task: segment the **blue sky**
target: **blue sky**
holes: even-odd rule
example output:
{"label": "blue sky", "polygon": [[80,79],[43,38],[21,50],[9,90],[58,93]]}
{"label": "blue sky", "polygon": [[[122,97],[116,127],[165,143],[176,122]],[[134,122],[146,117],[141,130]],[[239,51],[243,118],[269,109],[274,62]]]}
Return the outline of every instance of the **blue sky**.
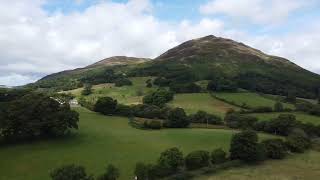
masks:
{"label": "blue sky", "polygon": [[118,55],[145,57],[154,58],[169,49],[187,40],[211,34],[236,40],[261,50],[269,54],[285,57],[297,64],[311,71],[320,73],[320,15],[320,0],[219,0],[68,0],[34,0],[30,1],[18,0],[0,1],[0,22],[3,28],[0,29],[0,84],[11,85],[20,85],[33,82],[46,75],[63,70],[77,68],[90,64],[107,57]]}

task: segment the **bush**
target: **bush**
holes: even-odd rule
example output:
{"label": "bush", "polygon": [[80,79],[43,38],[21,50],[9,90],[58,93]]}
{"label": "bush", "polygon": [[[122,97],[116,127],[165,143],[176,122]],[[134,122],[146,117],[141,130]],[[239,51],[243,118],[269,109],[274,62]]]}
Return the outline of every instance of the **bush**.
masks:
{"label": "bush", "polygon": [[201,91],[201,87],[194,83],[188,83],[186,84],[174,84],[170,86],[170,90],[176,93],[199,93]]}
{"label": "bush", "polygon": [[302,153],[311,146],[311,142],[307,135],[306,134],[302,129],[294,129],[292,131],[287,138],[287,142],[286,142],[289,149],[292,152]]}
{"label": "bush", "polygon": [[252,109],[252,112],[258,113],[271,112],[272,112],[272,108],[267,106],[258,106],[260,107],[256,107]]}
{"label": "bush", "polygon": [[172,100],[174,95],[171,91],[168,91],[164,89],[160,89],[147,95],[143,97],[143,102],[144,104],[155,105],[161,107],[163,107],[165,104],[166,103]]}
{"label": "bush", "polygon": [[148,120],[144,122],[144,126],[145,128],[154,129],[161,129],[162,127],[162,122],[159,120]]}
{"label": "bush", "polygon": [[223,123],[222,119],[218,116],[211,114],[209,114],[203,111],[199,111],[195,114],[193,114],[188,117],[189,121],[193,123],[205,123],[218,125],[223,124]]}
{"label": "bush", "polygon": [[284,111],[284,108],[282,103],[278,101],[278,102],[275,103],[274,108],[275,113],[276,112],[280,112]]}
{"label": "bush", "polygon": [[119,104],[117,104],[116,110],[115,114],[122,116],[124,116],[129,117],[133,115],[133,112],[131,107],[127,105]]}
{"label": "bush", "polygon": [[233,160],[238,159],[247,162],[256,162],[264,160],[265,156],[265,152],[264,147],[260,144],[258,142],[258,138],[257,134],[253,131],[244,131],[233,135],[231,142],[230,151],[230,158]]}
{"label": "bush", "polygon": [[231,128],[251,129],[254,128],[255,123],[259,120],[256,117],[250,116],[244,114],[236,113],[230,113],[226,115],[225,118],[226,125]]}
{"label": "bush", "polygon": [[266,132],[267,132],[279,135],[287,136],[293,127],[294,128],[297,124],[296,118],[294,115],[290,114],[282,114],[278,116],[278,118],[271,120],[270,120],[265,128]]}
{"label": "bush", "polygon": [[236,82],[235,81],[227,80],[229,79],[225,79],[221,78],[223,79],[218,79],[214,81],[210,81],[207,86],[207,90],[212,91],[224,91],[233,92],[237,91],[238,87]]}
{"label": "bush", "polygon": [[225,151],[224,151],[220,148],[218,149],[217,149],[213,151],[212,150],[211,156],[211,160],[212,164],[219,164],[223,163],[227,161],[227,157],[226,157],[227,155]]}
{"label": "bush", "polygon": [[60,167],[62,168],[58,168],[54,170],[50,173],[50,178],[51,176],[52,180],[93,180],[93,178],[91,175],[87,175],[84,167],[75,165],[67,165],[65,166]]}
{"label": "bush", "polygon": [[149,180],[153,179],[150,177],[152,177],[151,173],[152,165],[146,164],[139,162],[141,163],[137,163],[135,167],[134,173],[138,180]]}
{"label": "bush", "polygon": [[114,180],[118,179],[120,175],[119,170],[119,169],[114,166],[112,164],[108,165],[108,166],[105,173],[101,175],[96,179],[98,180]]}
{"label": "bush", "polygon": [[285,142],[281,139],[270,139],[262,141],[262,143],[265,147],[266,151],[266,155],[268,158],[275,159],[282,159],[286,156],[287,152],[287,150]]}
{"label": "bush", "polygon": [[160,118],[162,116],[161,111],[161,110],[158,106],[143,104],[137,104],[139,105],[134,105],[132,108],[132,112],[134,116],[144,118],[149,118],[151,119],[156,118]]}
{"label": "bush", "polygon": [[81,93],[82,95],[86,96],[91,94],[92,92],[92,85],[90,84],[86,84],[85,83],[84,88]]}
{"label": "bush", "polygon": [[172,148],[168,149],[161,153],[160,157],[158,160],[159,169],[161,169],[163,175],[169,175],[177,172],[181,166],[183,166],[184,161],[183,157],[183,153],[177,148],[173,147],[175,148]]}
{"label": "bush", "polygon": [[171,81],[163,77],[157,77],[154,81],[153,83],[156,85],[160,86],[161,87],[169,86],[169,85]]}
{"label": "bush", "polygon": [[205,151],[193,151],[186,156],[185,160],[185,164],[187,169],[190,170],[198,169],[204,167],[209,166],[210,156],[209,157],[209,152]]}
{"label": "bush", "polygon": [[168,127],[175,128],[183,128],[188,126],[190,122],[189,122],[185,112],[182,108],[175,108],[171,110],[170,110],[168,114],[168,118],[166,124]]}
{"label": "bush", "polygon": [[116,112],[117,104],[117,100],[115,100],[110,97],[103,97],[99,98],[94,107],[94,110],[97,112],[99,112],[105,115],[111,115],[115,113]]}

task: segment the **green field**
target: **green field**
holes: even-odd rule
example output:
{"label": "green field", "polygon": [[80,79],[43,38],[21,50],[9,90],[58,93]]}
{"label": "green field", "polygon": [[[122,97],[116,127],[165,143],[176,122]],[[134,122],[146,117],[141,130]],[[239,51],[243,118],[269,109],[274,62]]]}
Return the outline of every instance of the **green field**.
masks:
{"label": "green field", "polygon": [[[1,159],[0,168],[0,180],[44,180],[49,179],[48,173],[54,168],[66,164],[75,163],[84,165],[90,173],[101,174],[108,163],[112,163],[121,169],[121,179],[125,180],[132,179],[133,170],[135,163],[139,161],[150,162],[154,162],[162,151],[171,147],[178,147],[182,149],[185,154],[191,151],[200,149],[209,150],[220,147],[228,149],[231,136],[235,131],[226,130],[204,129],[168,129],[153,131],[135,129],[128,125],[128,119],[121,117],[111,117],[100,115],[90,111],[80,108],[80,130],[73,136],[65,139],[47,140],[31,143],[5,146],[0,148],[0,155]],[[269,135],[262,135],[263,138],[270,137]]]}
{"label": "green field", "polygon": [[[213,93],[213,95],[219,98],[224,99],[229,102],[232,102],[240,106],[244,104],[252,108],[262,106],[274,107],[274,105],[276,102],[274,99],[270,98],[264,97],[256,93],[246,92],[240,92],[238,93]],[[285,108],[295,109],[294,108],[294,106],[292,104],[284,103],[283,103]]]}
{"label": "green field", "polygon": [[[311,115],[305,113],[299,112],[291,112],[288,114],[292,114],[296,116],[296,119],[302,122],[308,123],[312,123],[316,125],[319,125],[320,123],[320,117]],[[267,121],[277,117],[281,114],[286,114],[285,112],[283,113],[257,113],[251,114],[249,115],[257,117],[260,121]]]}
{"label": "green field", "polygon": [[310,151],[303,154],[298,154],[290,155],[287,159],[281,160],[269,160],[260,165],[256,166],[247,166],[239,168],[234,168],[224,171],[220,171],[215,174],[198,177],[193,180],[318,180],[320,176],[320,165],[319,161],[320,157],[320,152]]}
{"label": "green field", "polygon": [[[133,84],[132,86],[128,86],[116,87],[112,83],[96,85],[93,86],[93,93],[90,95],[85,97],[87,100],[95,102],[98,98],[99,97],[101,97],[108,96],[118,100],[119,103],[126,104],[135,104],[142,103],[142,99],[144,95],[151,91],[155,90],[155,88],[147,88],[145,83],[148,79],[152,79],[152,77],[136,77],[134,78],[130,78]],[[71,93],[78,97],[82,96],[81,95],[81,90],[82,92],[83,88],[79,88],[79,89],[72,90],[70,91],[66,91],[66,93],[70,92]]]}
{"label": "green field", "polygon": [[228,110],[231,109],[239,110],[239,108],[226,103],[212,97],[211,96],[210,94],[206,93],[193,93],[188,94],[175,94],[174,99],[173,101],[168,104],[175,107],[180,107],[184,109],[188,114],[195,113],[199,110],[205,111],[209,113],[215,114],[219,116],[223,117]]}

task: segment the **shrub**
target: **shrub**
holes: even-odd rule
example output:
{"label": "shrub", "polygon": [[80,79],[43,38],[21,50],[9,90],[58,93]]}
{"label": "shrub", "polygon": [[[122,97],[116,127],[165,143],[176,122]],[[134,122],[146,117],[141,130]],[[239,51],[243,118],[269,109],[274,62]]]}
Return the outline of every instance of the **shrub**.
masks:
{"label": "shrub", "polygon": [[270,139],[262,141],[262,143],[265,147],[266,151],[266,155],[268,158],[275,159],[282,159],[286,156],[287,152],[287,150],[285,142],[281,139]]}
{"label": "shrub", "polygon": [[176,93],[199,93],[201,91],[201,87],[194,83],[187,83],[185,84],[174,84],[170,86],[170,90]]}
{"label": "shrub", "polygon": [[120,175],[119,171],[120,170],[113,165],[112,164],[108,165],[108,166],[105,173],[101,175],[96,179],[98,180],[114,180],[118,179]]}
{"label": "shrub", "polygon": [[134,105],[132,108],[132,112],[134,116],[138,117],[147,118],[160,118],[161,116],[161,110],[158,106],[143,104],[137,104],[139,105]]}
{"label": "shrub", "polygon": [[91,175],[87,175],[87,174],[84,167],[75,165],[65,165],[67,166],[63,166],[54,170],[50,173],[50,178],[51,176],[52,180],[93,180],[93,178]]}
{"label": "shrub", "polygon": [[286,142],[289,149],[292,152],[302,153],[311,146],[311,142],[307,135],[306,134],[302,129],[294,129],[292,131],[287,138],[287,142]]}
{"label": "shrub", "polygon": [[117,106],[117,100],[115,100],[110,97],[102,97],[100,98],[99,98],[94,107],[94,110],[97,112],[99,112],[106,115],[111,115],[115,113]]}
{"label": "shrub", "polygon": [[168,114],[168,118],[166,124],[168,127],[175,128],[180,128],[187,127],[189,124],[190,123],[187,118],[185,111],[181,108],[175,108],[171,110],[170,110]]}
{"label": "shrub", "polygon": [[171,91],[168,91],[164,89],[160,89],[156,91],[148,94],[149,95],[144,96],[143,101],[144,104],[155,105],[161,107],[163,107],[165,104],[166,103],[172,100],[174,95]]}
{"label": "shrub", "polygon": [[148,180],[152,179],[151,176],[152,176],[151,173],[152,165],[146,164],[139,162],[141,163],[137,163],[135,167],[134,173],[137,178],[137,179],[142,180]]}
{"label": "shrub", "polygon": [[193,151],[186,156],[185,161],[186,167],[188,170],[192,170],[197,169],[208,166],[209,164],[210,159],[209,152],[205,151]]}
{"label": "shrub", "polygon": [[218,79],[214,81],[210,81],[207,86],[207,90],[212,91],[227,91],[232,92],[237,91],[238,87],[235,81],[233,81],[226,79],[220,78],[222,79]]}
{"label": "shrub", "polygon": [[160,120],[148,120],[144,122],[144,126],[145,128],[156,129],[161,129],[162,128],[162,124]]}
{"label": "shrub", "polygon": [[211,114],[209,114],[203,111],[199,111],[195,114],[193,114],[188,117],[189,121],[193,123],[203,123],[214,124],[216,125],[221,124],[223,123],[222,119],[218,116]]}
{"label": "shrub", "polygon": [[178,148],[175,147],[173,148],[168,149],[161,153],[160,158],[158,159],[158,163],[160,170],[161,168],[162,173],[167,175],[172,174],[178,171],[178,170],[183,164],[184,163],[183,154]]}
{"label": "shrub", "polygon": [[121,104],[117,104],[116,110],[115,114],[123,116],[128,116],[126,117],[132,116],[133,112],[132,113],[132,108],[130,106]]}
{"label": "shrub", "polygon": [[225,118],[226,125],[231,128],[251,129],[255,126],[253,125],[259,120],[256,117],[250,116],[244,114],[236,113],[230,113],[226,115]]}
{"label": "shrub", "polygon": [[265,156],[265,152],[264,147],[260,144],[258,142],[258,138],[257,134],[253,131],[244,131],[233,135],[231,142],[230,151],[230,157],[232,160],[237,159],[242,160],[246,162],[256,162],[264,160]]}
{"label": "shrub", "polygon": [[258,106],[260,107],[256,107],[252,109],[252,112],[261,113],[268,112],[272,112],[272,108],[267,106]]}
{"label": "shrub", "polygon": [[212,164],[219,164],[223,163],[227,161],[227,157],[226,157],[227,155],[225,151],[220,148],[218,149],[214,149],[216,150],[212,151],[211,156],[211,160]]}
{"label": "shrub", "polygon": [[290,114],[282,114],[278,116],[278,118],[271,120],[270,120],[265,128],[266,131],[270,133],[282,135],[287,136],[291,130],[291,129],[295,127],[297,123],[296,118],[294,115]]}
{"label": "shrub", "polygon": [[167,79],[163,77],[157,77],[154,81],[153,83],[156,85],[161,86],[159,87],[164,87],[169,85],[170,84],[170,80]]}
{"label": "shrub", "polygon": [[278,102],[275,103],[274,107],[274,111],[279,112],[285,111],[284,110],[284,108],[282,103],[278,101]]}

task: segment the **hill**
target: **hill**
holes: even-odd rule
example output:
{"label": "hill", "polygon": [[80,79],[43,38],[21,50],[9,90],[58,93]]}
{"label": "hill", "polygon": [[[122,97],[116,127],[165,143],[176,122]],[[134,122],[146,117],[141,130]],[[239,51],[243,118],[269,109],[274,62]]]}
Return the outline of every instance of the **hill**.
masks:
{"label": "hill", "polygon": [[319,88],[320,76],[304,69],[284,58],[268,55],[258,50],[238,42],[228,39],[217,37],[211,35],[202,38],[191,40],[169,50],[144,67],[136,70],[133,74],[140,76],[149,75],[158,76],[162,76],[168,79],[172,79],[176,82],[177,78],[181,83],[200,80],[215,80],[223,78],[237,83],[240,88],[272,94],[286,95],[291,91],[302,97],[315,97]]}

